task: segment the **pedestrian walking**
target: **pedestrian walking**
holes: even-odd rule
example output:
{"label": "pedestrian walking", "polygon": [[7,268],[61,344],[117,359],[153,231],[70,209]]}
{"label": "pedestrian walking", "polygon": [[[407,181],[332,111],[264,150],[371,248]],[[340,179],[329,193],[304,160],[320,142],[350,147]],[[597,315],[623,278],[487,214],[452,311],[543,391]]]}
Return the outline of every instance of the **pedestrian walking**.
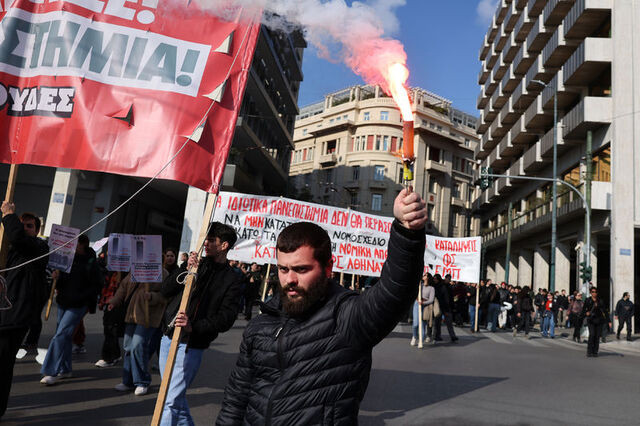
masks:
{"label": "pedestrian walking", "polygon": [[421,291],[422,299],[414,301],[414,307],[413,314],[411,346],[416,346],[419,341],[419,325],[418,321],[419,315],[418,309],[423,309],[423,314],[422,319],[423,323],[422,327],[424,333],[423,337],[424,343],[430,343],[435,315],[441,315],[439,308],[434,312],[434,302],[436,307],[438,306],[435,297],[435,291],[432,285],[432,277],[428,274],[424,274],[422,280],[421,285],[423,286]]}
{"label": "pedestrian walking", "polygon": [[501,304],[500,300],[501,300],[500,292],[495,284],[491,284],[488,290],[488,329],[492,332],[496,332],[498,320],[498,317],[500,313]]}
{"label": "pedestrian walking", "polygon": [[569,308],[569,321],[573,329],[573,341],[580,343],[580,335],[583,322],[582,312],[584,304],[584,302],[582,299],[582,293],[577,293],[574,298],[570,303]]}
{"label": "pedestrian walking", "polygon": [[121,360],[121,352],[119,338],[124,336],[124,331],[126,311],[126,307],[121,307],[113,309],[108,308],[109,302],[115,294],[120,284],[121,272],[109,272],[105,278],[105,284],[101,292],[100,299],[98,303],[98,309],[103,311],[103,332],[104,338],[101,353],[101,357],[94,365],[100,368],[111,367]]}
{"label": "pedestrian walking", "polygon": [[451,343],[456,343],[458,340],[453,327],[453,316],[452,312],[453,306],[453,298],[451,286],[446,282],[442,278],[439,274],[435,274],[433,280],[434,284],[435,296],[438,301],[441,315],[435,317],[433,342],[442,341],[441,330],[442,321],[444,321],[450,338]]}
{"label": "pedestrian walking", "polygon": [[547,300],[542,307],[543,311],[542,316],[542,324],[541,331],[542,337],[549,337],[553,339],[555,336],[555,320],[558,310],[557,302],[554,298],[554,294],[550,292],[547,295]]}
{"label": "pedestrian walking", "polygon": [[529,333],[531,327],[533,307],[533,302],[530,293],[529,287],[525,285],[519,293],[515,307],[517,313],[516,313],[519,324],[519,326],[513,328],[513,336],[516,337],[518,331],[525,331],[525,338],[530,338]]}
{"label": "pedestrian walking", "polygon": [[624,292],[622,299],[617,302],[615,310],[615,319],[619,321],[616,336],[619,341],[620,337],[620,334],[625,324],[627,328],[627,336],[626,340],[631,342],[632,328],[632,319],[634,316],[635,311],[634,303],[630,300],[630,296],[628,292]]}
{"label": "pedestrian walking", "polygon": [[590,290],[590,296],[584,303],[582,315],[586,320],[589,331],[589,335],[587,351],[587,357],[597,357],[598,355],[599,345],[603,326],[607,324],[610,328],[611,324],[608,320],[609,316],[605,302],[598,295],[598,290],[593,286]]}
{"label": "pedestrian walking", "polygon": [[559,295],[557,296],[556,301],[558,310],[557,319],[557,326],[560,327],[566,328],[569,315],[568,308],[569,310],[569,300],[566,294],[566,290],[562,289]]}

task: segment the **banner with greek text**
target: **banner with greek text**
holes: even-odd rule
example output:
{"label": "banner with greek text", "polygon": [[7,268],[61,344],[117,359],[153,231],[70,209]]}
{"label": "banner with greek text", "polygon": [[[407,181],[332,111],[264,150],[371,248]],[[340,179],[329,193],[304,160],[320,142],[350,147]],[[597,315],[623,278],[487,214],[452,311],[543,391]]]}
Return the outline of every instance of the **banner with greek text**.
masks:
{"label": "banner with greek text", "polygon": [[196,2],[184,1],[160,2],[156,0],[129,1],[117,0],[0,0],[0,131],[5,137],[0,145],[0,162],[31,164],[108,172],[147,177],[155,175],[195,131],[193,138],[172,164],[159,177],[178,180],[211,192],[217,192],[225,165],[255,48],[260,26],[239,10],[233,21],[227,21],[200,10]]}
{"label": "banner with greek text", "polygon": [[480,249],[481,245],[481,237],[459,238],[444,238],[427,235],[426,239],[425,258],[425,267],[426,271],[432,274],[440,274],[443,278],[447,275],[451,275],[451,280],[465,282],[478,283],[480,271],[481,255]]}
{"label": "banner with greek text", "polygon": [[65,246],[57,251],[49,255],[48,266],[52,269],[56,269],[68,273],[70,272],[75,254],[77,243],[77,237],[80,231],[79,229],[53,224],[48,242],[49,248],[51,250],[57,249],[58,247]]}
{"label": "banner with greek text", "polygon": [[[228,258],[245,262],[276,263],[276,242],[278,234],[289,224],[301,221],[315,222],[328,232],[331,239],[334,264],[334,271],[367,276],[379,276],[383,265],[387,257],[387,246],[393,218],[373,215],[350,210],[278,197],[260,196],[228,192],[221,192],[217,200],[214,220],[232,226],[238,234],[238,240]],[[478,264],[466,262],[465,257],[449,264],[451,270],[461,277],[470,278],[479,276],[479,253],[480,243],[478,239],[473,248],[478,250]],[[429,262],[435,266],[432,253]],[[466,270],[477,267],[476,272]],[[453,270],[460,264],[460,271]],[[455,241],[468,239],[446,239]],[[425,264],[428,257],[425,253]],[[441,274],[445,269],[439,270]]]}
{"label": "banner with greek text", "polygon": [[133,282],[162,282],[162,237],[159,235],[136,235],[132,237],[132,249],[134,246],[131,264],[131,273]]}

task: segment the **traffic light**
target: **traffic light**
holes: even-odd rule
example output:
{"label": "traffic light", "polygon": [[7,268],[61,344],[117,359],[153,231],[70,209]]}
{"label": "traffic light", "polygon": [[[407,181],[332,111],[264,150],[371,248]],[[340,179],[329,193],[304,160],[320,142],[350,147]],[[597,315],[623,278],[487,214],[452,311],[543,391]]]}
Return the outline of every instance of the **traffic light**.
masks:
{"label": "traffic light", "polygon": [[590,282],[592,279],[592,268],[591,266],[587,266],[585,261],[584,261],[580,263],[580,278],[581,278],[583,282]]}
{"label": "traffic light", "polygon": [[493,177],[489,176],[486,175],[491,174],[493,174],[493,171],[491,167],[481,167],[480,174],[480,187],[482,190],[486,190],[493,182]]}

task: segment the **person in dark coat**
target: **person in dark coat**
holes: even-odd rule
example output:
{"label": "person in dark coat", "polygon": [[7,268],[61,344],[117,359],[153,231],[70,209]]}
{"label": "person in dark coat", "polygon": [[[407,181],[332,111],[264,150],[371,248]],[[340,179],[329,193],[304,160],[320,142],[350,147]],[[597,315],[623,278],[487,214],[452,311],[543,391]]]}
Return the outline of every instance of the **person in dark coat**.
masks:
{"label": "person in dark coat", "polygon": [[73,264],[69,273],[54,271],[54,277],[58,275],[56,303],[58,307],[56,332],[49,345],[47,353],[41,369],[43,377],[40,382],[48,386],[53,385],[60,379],[71,377],[72,371],[72,336],[75,329],[87,312],[95,313],[99,294],[102,288],[103,278],[97,262],[96,253],[89,245],[89,239],[85,234],[81,234],[78,238]]}
{"label": "person in dark coat", "polygon": [[516,315],[519,322],[519,326],[513,328],[513,336],[516,337],[518,331],[524,330],[526,338],[530,338],[529,333],[531,327],[533,307],[533,301],[530,295],[530,290],[528,286],[524,286],[518,294],[517,298],[517,302],[514,307],[516,310]]}
{"label": "person in dark coat", "polygon": [[402,190],[394,202],[394,221],[391,228],[388,246],[388,255],[377,284],[362,294],[344,288],[330,278],[333,266],[330,240],[326,231],[313,223],[301,222],[290,225],[280,233],[276,246],[280,289],[275,297],[261,307],[263,313],[252,320],[245,329],[237,363],[229,379],[216,425],[315,425],[320,424],[357,425],[359,407],[367,389],[371,368],[373,347],[389,334],[417,297],[419,283],[424,269],[425,225],[427,216],[424,203],[417,193]]}
{"label": "person in dark coat", "polygon": [[[0,418],[5,413],[11,388],[14,366],[17,353],[30,325],[41,315],[42,300],[47,299],[46,266],[49,258],[46,256],[41,259],[20,268],[7,271],[5,277],[5,281],[2,297],[6,296],[6,300],[0,300],[1,307],[5,308],[0,311],[0,377]],[[40,229],[40,219],[33,214],[25,213],[19,218],[15,213],[15,204],[4,201],[1,207],[4,232],[10,243],[10,247],[7,258],[6,268],[14,267],[30,260],[47,254],[48,250],[47,244],[37,237]]]}
{"label": "person in dark coat", "polygon": [[454,304],[451,285],[444,281],[438,273],[434,277],[434,281],[435,295],[438,301],[442,315],[436,317],[434,327],[434,342],[441,341],[443,340],[441,336],[441,327],[443,319],[446,325],[451,342],[454,343],[458,341],[453,326],[453,304]]}
{"label": "person in dark coat", "polygon": [[589,336],[587,348],[587,357],[598,357],[599,344],[603,327],[607,322],[610,328],[609,314],[605,302],[598,295],[598,290],[593,286],[590,290],[590,296],[585,300],[582,313],[582,317],[586,319],[587,324],[589,331]]}
{"label": "person in dark coat", "polygon": [[620,337],[620,334],[625,324],[627,328],[627,336],[626,340],[631,341],[632,328],[631,323],[634,316],[634,303],[630,300],[630,296],[628,292],[624,292],[622,299],[617,302],[615,310],[615,319],[619,321],[616,336],[619,341]]}
{"label": "person in dark coat", "polygon": [[197,253],[192,253],[188,261],[189,268],[197,267],[197,275],[186,312],[178,311],[185,287],[182,282],[186,275],[179,269],[163,281],[161,292],[162,296],[169,301],[160,324],[163,331],[160,348],[159,367],[163,376],[175,328],[182,327],[183,331],[179,345],[162,415],[162,425],[192,425],[193,423],[186,397],[186,392],[198,372],[204,352],[217,337],[221,333],[228,331],[233,325],[239,313],[242,287],[242,277],[228,264],[227,255],[237,240],[237,236],[233,228],[218,222],[213,222],[208,231],[204,246],[206,256],[198,262]]}

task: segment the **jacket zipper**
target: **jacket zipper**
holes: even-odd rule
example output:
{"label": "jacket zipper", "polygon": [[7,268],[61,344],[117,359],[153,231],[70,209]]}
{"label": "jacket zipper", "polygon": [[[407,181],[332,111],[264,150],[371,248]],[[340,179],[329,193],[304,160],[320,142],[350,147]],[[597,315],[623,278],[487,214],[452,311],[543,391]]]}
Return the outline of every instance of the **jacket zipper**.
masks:
{"label": "jacket zipper", "polygon": [[265,425],[271,425],[271,419],[273,406],[273,402],[272,398],[274,389],[282,377],[284,370],[283,343],[283,338],[284,334],[283,331],[288,321],[288,318],[277,330],[274,337],[276,341],[277,347],[277,353],[278,363],[280,374],[278,378],[272,387],[269,395],[266,414],[265,415]]}

